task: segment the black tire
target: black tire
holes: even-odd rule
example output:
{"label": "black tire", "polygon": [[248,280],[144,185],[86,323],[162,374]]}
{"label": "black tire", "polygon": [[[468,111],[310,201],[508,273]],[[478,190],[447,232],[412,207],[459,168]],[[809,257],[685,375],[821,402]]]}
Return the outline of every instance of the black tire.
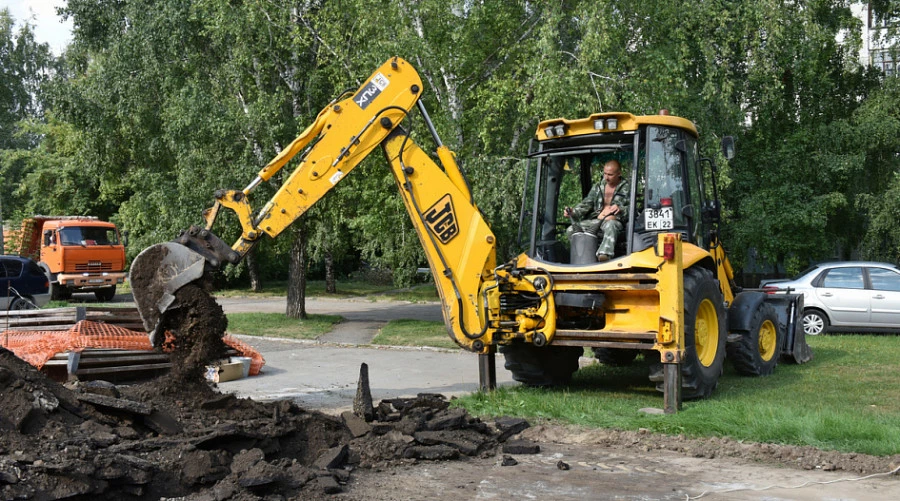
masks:
{"label": "black tire", "polygon": [[570,383],[573,374],[579,369],[579,359],[583,353],[583,347],[553,346],[537,347],[531,344],[518,342],[510,345],[502,346],[498,350],[504,355],[505,361],[504,367],[512,373],[513,379],[528,386],[542,387],[564,385]]}
{"label": "black tire", "polygon": [[12,311],[28,310],[37,309],[37,306],[33,302],[26,298],[16,297],[9,306],[9,310]]}
{"label": "black tire", "polygon": [[94,293],[97,300],[101,302],[107,302],[111,301],[114,297],[116,292],[116,286],[113,285],[105,288],[96,290]]}
{"label": "black tire", "polygon": [[804,311],[802,319],[802,326],[806,335],[811,336],[816,336],[826,333],[830,325],[828,318],[825,314],[817,310],[808,309]]}
{"label": "black tire", "polygon": [[628,366],[634,361],[639,353],[639,350],[627,349],[593,348],[594,356],[600,363],[611,366]]}
{"label": "black tire", "polygon": [[772,374],[780,357],[784,339],[784,329],[780,328],[777,314],[772,305],[763,302],[754,314],[749,331],[737,331],[733,334],[740,334],[739,340],[727,344],[727,354],[737,372],[743,375],[752,376],[764,376]]}
{"label": "black tire", "polygon": [[57,282],[50,282],[50,292],[51,300],[68,300],[71,296],[71,290]]}
{"label": "black tire", "polygon": [[[685,310],[684,314],[685,356],[682,362],[682,400],[708,398],[715,389],[723,370],[726,351],[726,334],[724,300],[717,281],[710,270],[695,267],[685,270],[683,285]],[[664,391],[663,368],[661,362],[651,365],[650,380],[656,382],[658,391]]]}

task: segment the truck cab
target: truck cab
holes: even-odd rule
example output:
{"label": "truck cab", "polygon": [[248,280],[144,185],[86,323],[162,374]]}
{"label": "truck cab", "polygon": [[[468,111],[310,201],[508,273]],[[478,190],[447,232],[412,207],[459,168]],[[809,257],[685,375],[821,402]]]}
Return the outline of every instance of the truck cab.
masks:
{"label": "truck cab", "polygon": [[7,247],[18,255],[30,257],[36,261],[49,279],[51,300],[67,300],[73,292],[93,292],[99,301],[109,301],[114,297],[117,285],[124,283],[126,272],[125,247],[122,243],[118,229],[113,223],[86,216],[36,216],[24,219],[20,229],[10,233]]}

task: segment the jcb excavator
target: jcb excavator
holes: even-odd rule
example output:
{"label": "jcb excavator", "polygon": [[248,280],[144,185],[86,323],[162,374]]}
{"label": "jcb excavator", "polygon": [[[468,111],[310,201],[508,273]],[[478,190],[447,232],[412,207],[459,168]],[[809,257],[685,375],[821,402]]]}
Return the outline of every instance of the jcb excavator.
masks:
{"label": "jcb excavator", "polygon": [[[478,353],[481,388],[495,387],[494,355],[499,349],[515,379],[529,385],[556,385],[570,381],[586,346],[602,361],[628,363],[640,353],[651,362],[650,377],[664,393],[665,412],[677,412],[683,398],[707,398],[716,387],[727,352],[740,372],[753,375],[769,375],[781,358],[801,363],[812,358],[801,328],[796,327],[803,297],[736,290],[729,261],[718,238],[719,202],[707,189],[715,170],[712,162],[699,156],[698,133],[691,121],[667,115],[637,116],[627,113],[601,113],[577,120],[557,119],[540,122],[529,151],[529,175],[522,207],[520,236],[528,250],[507,263],[497,265],[495,237],[482,216],[454,153],[442,144],[421,100],[423,88],[420,76],[408,62],[395,56],[376,70],[355,93],[342,95],[321,111],[314,122],[266,166],[245,189],[216,191],[214,206],[204,212],[204,226],[191,228],[174,241],[145,248],[131,266],[159,270],[154,276],[132,276],[133,293],[145,326],[155,344],[160,344],[166,312],[178,307],[174,292],[226,263],[238,263],[263,236],[277,237],[357,166],[377,145],[382,147],[425,252],[441,299],[444,320],[450,336],[460,347]],[[577,203],[588,193],[605,161],[618,160],[631,189],[621,237],[611,260],[597,263],[589,242],[565,231],[570,223],[562,217],[562,207]],[[250,194],[299,154],[297,165],[271,199],[258,211],[251,206]],[[436,159],[419,147],[401,124],[416,106],[436,144]],[[230,247],[210,232],[222,207],[236,213],[243,235]],[[734,152],[733,141],[723,140],[727,152]]]}

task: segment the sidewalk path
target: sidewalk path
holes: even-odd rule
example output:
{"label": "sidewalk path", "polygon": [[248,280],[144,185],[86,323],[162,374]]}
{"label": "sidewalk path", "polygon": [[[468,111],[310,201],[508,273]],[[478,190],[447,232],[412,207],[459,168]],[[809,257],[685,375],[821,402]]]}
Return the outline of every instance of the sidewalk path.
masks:
{"label": "sidewalk path", "polygon": [[[402,301],[377,301],[366,299],[306,298],[306,312],[312,314],[322,314],[339,315],[344,318],[332,331],[320,337],[319,341],[326,343],[357,344],[369,344],[381,328],[391,320],[408,319],[428,321],[443,321],[440,303],[413,303]],[[217,302],[222,306],[226,313],[249,312],[271,312],[284,313],[286,309],[286,298],[217,298]]]}
{"label": "sidewalk path", "polygon": [[[315,341],[301,341],[249,336],[236,336],[261,352],[267,363],[258,376],[218,384],[221,390],[257,400],[292,399],[303,407],[334,413],[352,409],[362,362],[368,365],[371,392],[375,402],[388,398],[413,397],[420,393],[440,393],[449,397],[478,391],[478,355],[461,350],[445,350],[426,348],[377,347],[368,344],[382,326],[393,319],[442,320],[440,304],[385,301],[323,299],[306,299],[307,313],[340,315],[345,319],[330,333]],[[285,298],[218,298],[226,313],[245,312],[285,312]],[[511,374],[502,368],[502,357],[497,358],[497,384],[512,384]]]}

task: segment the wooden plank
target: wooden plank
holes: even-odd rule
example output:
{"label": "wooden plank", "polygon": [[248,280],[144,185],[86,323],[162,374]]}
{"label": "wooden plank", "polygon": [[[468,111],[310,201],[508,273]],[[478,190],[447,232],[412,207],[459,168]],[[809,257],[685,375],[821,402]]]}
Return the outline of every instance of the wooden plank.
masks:
{"label": "wooden plank", "polygon": [[133,365],[117,367],[109,367],[82,369],[78,369],[76,373],[77,376],[84,376],[104,374],[117,374],[155,370],[160,370],[171,369],[172,365],[171,363],[156,363],[154,364],[149,364]]}
{"label": "wooden plank", "polygon": [[79,367],[87,365],[126,365],[137,362],[160,361],[169,361],[169,356],[164,353],[155,353],[149,352],[144,354],[132,355],[109,356],[100,358],[92,357],[83,357],[80,362]]}
{"label": "wooden plank", "polygon": [[66,330],[74,326],[79,317],[79,311],[84,319],[100,323],[108,324],[138,332],[146,332],[136,307],[115,308],[105,307],[70,307],[42,310],[0,311],[0,330],[12,330],[19,331],[26,330],[57,331]]}

